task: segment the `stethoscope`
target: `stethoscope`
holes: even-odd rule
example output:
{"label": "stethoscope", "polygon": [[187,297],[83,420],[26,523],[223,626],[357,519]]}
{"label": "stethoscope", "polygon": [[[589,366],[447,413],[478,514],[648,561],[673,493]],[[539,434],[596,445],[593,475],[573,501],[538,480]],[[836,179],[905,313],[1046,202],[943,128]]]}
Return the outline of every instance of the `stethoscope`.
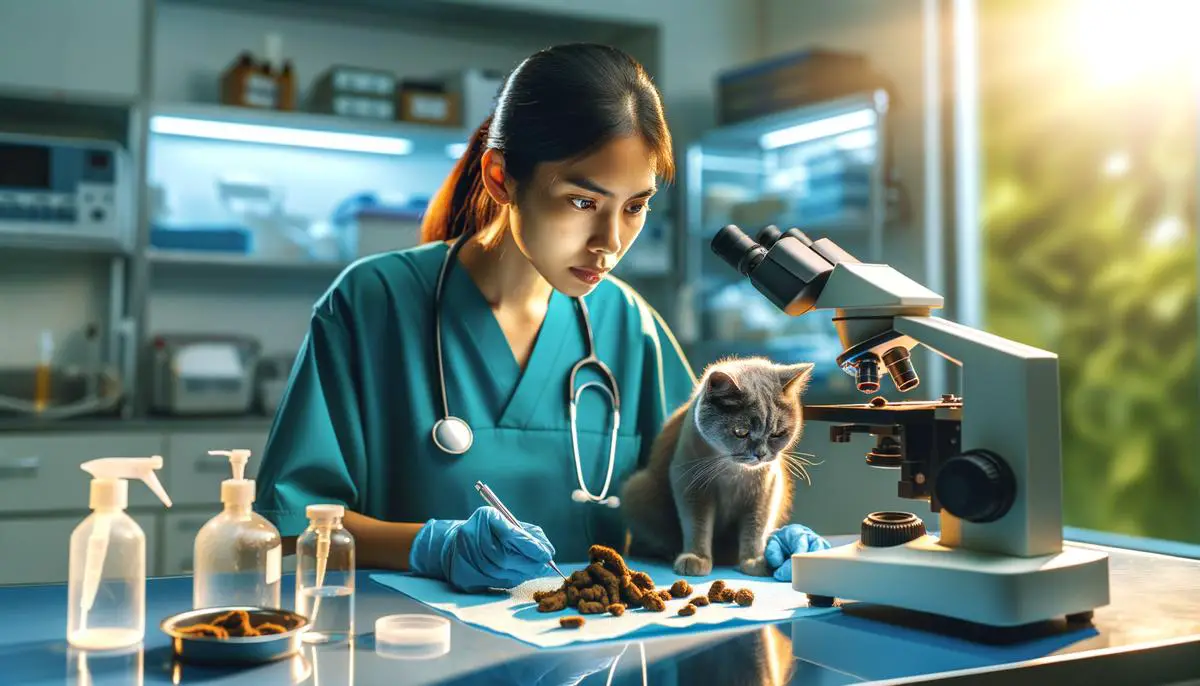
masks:
{"label": "stethoscope", "polygon": [[[615,466],[615,450],[620,418],[619,391],[615,377],[605,363],[595,355],[595,346],[587,307],[582,298],[573,298],[586,344],[586,355],[575,364],[570,371],[566,392],[572,443],[572,449],[579,488],[572,492],[572,500],[582,503],[595,502],[615,508],[621,503],[616,495],[608,495]],[[597,496],[588,489],[583,477],[577,431],[577,404],[582,391],[593,385],[607,396],[612,407],[612,426],[606,478],[601,491]],[[465,453],[473,443],[473,431],[464,419],[451,415],[448,405],[442,347],[442,312],[441,303],[446,276],[458,251],[467,240],[465,236],[451,245],[442,264],[436,284],[434,297],[435,331],[435,348],[438,367],[438,377],[443,413],[432,429],[433,441],[438,448],[447,453],[457,455]],[[575,389],[575,382],[579,371],[589,365],[597,367],[604,381],[589,381]]]}

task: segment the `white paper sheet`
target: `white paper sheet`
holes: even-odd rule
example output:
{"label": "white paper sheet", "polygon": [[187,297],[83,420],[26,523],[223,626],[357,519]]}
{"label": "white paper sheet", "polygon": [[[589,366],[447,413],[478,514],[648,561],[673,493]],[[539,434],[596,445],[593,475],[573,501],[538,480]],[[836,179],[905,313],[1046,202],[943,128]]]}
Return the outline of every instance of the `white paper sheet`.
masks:
{"label": "white paper sheet", "polygon": [[[509,636],[538,647],[559,647],[574,643],[627,639],[635,632],[641,637],[657,634],[699,632],[739,624],[783,621],[792,618],[838,612],[837,608],[809,608],[805,594],[793,590],[790,584],[769,578],[748,576],[729,569],[719,569],[707,577],[687,579],[694,589],[692,596],[705,595],[712,581],[722,579],[733,589],[748,588],[756,595],[752,606],[742,607],[732,603],[718,603],[698,608],[693,616],[678,616],[677,611],[688,599],[674,599],[668,602],[666,612],[655,612],[630,608],[620,617],[605,615],[584,615],[585,623],[580,629],[564,629],[559,624],[559,617],[579,615],[572,609],[542,614],[531,599],[533,590],[560,587],[561,579],[557,576],[536,580],[506,593],[466,594],[456,592],[443,582],[400,573],[372,574],[372,580],[407,595],[432,608],[469,624]],[[679,577],[667,566],[630,561],[630,567],[649,573],[659,588],[668,588]],[[587,565],[559,565],[566,575]]]}

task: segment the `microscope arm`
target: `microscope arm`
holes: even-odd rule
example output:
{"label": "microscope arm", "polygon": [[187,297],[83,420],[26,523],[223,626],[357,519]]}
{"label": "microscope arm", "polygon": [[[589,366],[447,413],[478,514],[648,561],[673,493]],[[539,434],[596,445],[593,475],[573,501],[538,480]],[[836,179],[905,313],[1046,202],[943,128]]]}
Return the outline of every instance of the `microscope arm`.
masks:
{"label": "microscope arm", "polygon": [[962,520],[945,511],[941,512],[941,538],[946,544],[1024,557],[1059,553],[1062,548],[1062,482],[1058,362],[1057,355],[935,316],[898,316],[893,319],[893,329],[925,345],[962,368],[962,450],[986,449],[1003,459],[1012,470],[1016,483],[1015,499],[1008,514],[1000,520],[983,525]]}

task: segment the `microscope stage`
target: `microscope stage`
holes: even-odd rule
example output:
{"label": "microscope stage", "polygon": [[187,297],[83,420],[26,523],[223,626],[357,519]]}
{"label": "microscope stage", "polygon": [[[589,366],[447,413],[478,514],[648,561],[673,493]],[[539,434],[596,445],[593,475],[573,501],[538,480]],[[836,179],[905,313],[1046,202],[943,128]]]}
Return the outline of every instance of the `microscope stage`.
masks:
{"label": "microscope stage", "polygon": [[810,594],[892,606],[960,619],[985,625],[1011,627],[1088,612],[1109,603],[1108,554],[1083,546],[1065,545],[1059,554],[1025,558],[946,547],[935,536],[926,535],[904,544],[886,547],[867,547],[858,542],[829,549],[792,556],[794,589]]}
{"label": "microscope stage", "polygon": [[909,401],[887,402],[881,405],[873,405],[869,403],[814,405],[804,405],[802,411],[805,420],[841,423],[885,424],[902,424],[929,419],[960,419],[962,405],[961,401],[949,402],[934,400],[925,401],[915,400]]}

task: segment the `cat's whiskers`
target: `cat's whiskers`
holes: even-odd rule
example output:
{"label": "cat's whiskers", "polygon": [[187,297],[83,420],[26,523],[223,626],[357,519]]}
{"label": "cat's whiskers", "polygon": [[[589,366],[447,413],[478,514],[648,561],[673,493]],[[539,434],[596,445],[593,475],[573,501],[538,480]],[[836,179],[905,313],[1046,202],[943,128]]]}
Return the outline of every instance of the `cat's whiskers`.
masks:
{"label": "cat's whiskers", "polygon": [[804,465],[814,466],[820,464],[805,459],[796,454],[786,452],[782,454],[785,463],[792,469],[795,475],[797,469],[801,473],[797,476],[804,479],[811,487],[812,483],[811,476]]}
{"label": "cat's whiskers", "polygon": [[815,458],[816,456],[810,453],[794,451],[786,451],[785,454],[792,458],[811,466],[816,466],[824,463],[823,461],[815,462],[805,458]]}

